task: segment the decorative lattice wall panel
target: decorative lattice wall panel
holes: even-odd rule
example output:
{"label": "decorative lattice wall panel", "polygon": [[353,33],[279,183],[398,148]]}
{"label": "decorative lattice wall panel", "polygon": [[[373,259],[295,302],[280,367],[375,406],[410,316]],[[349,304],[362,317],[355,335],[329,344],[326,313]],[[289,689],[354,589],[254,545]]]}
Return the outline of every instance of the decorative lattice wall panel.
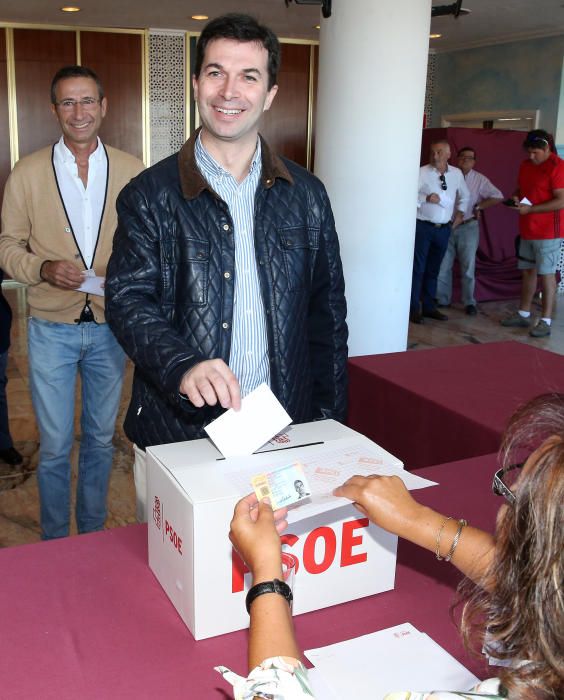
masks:
{"label": "decorative lattice wall panel", "polygon": [[149,37],[149,85],[150,107],[150,126],[151,144],[150,163],[153,164],[179,150],[185,139],[185,87],[186,83],[185,70],[185,38],[184,33],[151,30]]}
{"label": "decorative lattice wall panel", "polygon": [[435,89],[436,67],[436,54],[429,54],[428,59],[425,101],[424,110],[426,117],[426,126],[428,127],[433,126],[432,120],[433,118],[433,98]]}

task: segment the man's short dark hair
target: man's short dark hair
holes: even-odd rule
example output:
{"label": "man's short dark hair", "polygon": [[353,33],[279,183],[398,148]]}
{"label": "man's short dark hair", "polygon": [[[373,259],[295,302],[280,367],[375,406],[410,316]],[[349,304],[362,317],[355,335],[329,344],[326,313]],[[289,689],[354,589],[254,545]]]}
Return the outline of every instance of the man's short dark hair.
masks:
{"label": "man's short dark hair", "polygon": [[429,147],[440,144],[444,144],[450,147],[450,145],[449,141],[445,138],[439,138],[432,140],[429,145]]}
{"label": "man's short dark hair", "polygon": [[204,28],[198,40],[196,47],[194,74],[198,78],[202,68],[206,48],[209,43],[217,39],[230,39],[241,42],[255,42],[260,44],[268,51],[268,91],[277,83],[277,77],[281,59],[280,45],[277,37],[268,27],[259,24],[255,18],[245,14],[230,13],[211,20]]}
{"label": "man's short dark hair", "polygon": [[542,149],[548,147],[552,152],[556,152],[553,136],[548,132],[542,129],[536,129],[529,132],[528,133],[523,144],[523,148],[540,148]]}
{"label": "man's short dark hair", "polygon": [[53,78],[51,85],[51,103],[56,105],[56,86],[61,81],[70,78],[88,78],[95,81],[98,91],[100,100],[104,99],[104,91],[98,75],[91,69],[85,66],[74,65],[70,65],[59,69]]}
{"label": "man's short dark hair", "polygon": [[473,147],[467,146],[463,146],[465,147],[460,148],[457,153],[457,157],[461,155],[464,152],[470,152],[473,154],[473,158],[476,159],[476,151]]}

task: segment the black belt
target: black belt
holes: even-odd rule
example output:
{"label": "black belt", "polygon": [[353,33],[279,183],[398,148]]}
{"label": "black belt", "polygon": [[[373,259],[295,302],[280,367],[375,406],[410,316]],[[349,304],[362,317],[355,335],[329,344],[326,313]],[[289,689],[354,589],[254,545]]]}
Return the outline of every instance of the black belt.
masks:
{"label": "black belt", "polygon": [[475,216],[473,216],[469,218],[464,220],[462,223],[463,224],[465,224],[478,219],[477,218],[476,216]]}
{"label": "black belt", "polygon": [[427,224],[436,228],[442,228],[444,227],[451,226],[451,222],[441,224],[439,223],[435,223],[427,220],[417,219],[419,222]]}

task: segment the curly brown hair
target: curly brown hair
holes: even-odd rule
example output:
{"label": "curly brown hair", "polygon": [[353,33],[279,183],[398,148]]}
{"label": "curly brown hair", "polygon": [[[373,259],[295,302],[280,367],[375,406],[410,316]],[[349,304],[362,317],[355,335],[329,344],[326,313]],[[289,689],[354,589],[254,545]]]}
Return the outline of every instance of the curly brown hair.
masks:
{"label": "curly brown hair", "polygon": [[[564,698],[564,557],[564,394],[545,394],[525,404],[512,417],[505,433],[500,452],[503,466],[507,466],[526,451],[530,455],[513,489],[516,504],[502,506],[498,515],[493,563],[479,587],[463,584],[462,591],[466,597],[461,626],[465,642],[478,639],[492,657],[527,662],[502,668],[500,678],[511,698],[528,699]],[[484,619],[487,623],[487,634],[484,640]]]}

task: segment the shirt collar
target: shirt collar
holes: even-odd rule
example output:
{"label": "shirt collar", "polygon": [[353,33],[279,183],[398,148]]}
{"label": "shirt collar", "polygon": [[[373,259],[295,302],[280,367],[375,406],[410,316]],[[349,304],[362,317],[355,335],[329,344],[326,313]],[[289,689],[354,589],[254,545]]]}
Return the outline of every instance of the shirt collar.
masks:
{"label": "shirt collar", "polygon": [[[68,162],[75,163],[75,157],[71,150],[67,146],[64,141],[64,137],[62,134],[56,146],[55,150],[62,162]],[[89,160],[95,160],[99,162],[103,160],[104,156],[104,150],[100,138],[97,136],[97,148],[89,155]]]}
{"label": "shirt collar", "polygon": [[[232,177],[230,173],[223,168],[209,153],[205,148],[201,140],[201,130],[197,136],[195,143],[195,156],[196,162],[202,173],[208,178]],[[254,174],[257,168],[261,169],[261,141],[257,137],[257,145],[249,170],[249,174]]]}
{"label": "shirt collar", "polygon": [[[429,163],[429,167],[435,172],[439,173],[440,171],[434,165],[430,164]],[[450,168],[448,162],[444,174],[448,173]]]}

